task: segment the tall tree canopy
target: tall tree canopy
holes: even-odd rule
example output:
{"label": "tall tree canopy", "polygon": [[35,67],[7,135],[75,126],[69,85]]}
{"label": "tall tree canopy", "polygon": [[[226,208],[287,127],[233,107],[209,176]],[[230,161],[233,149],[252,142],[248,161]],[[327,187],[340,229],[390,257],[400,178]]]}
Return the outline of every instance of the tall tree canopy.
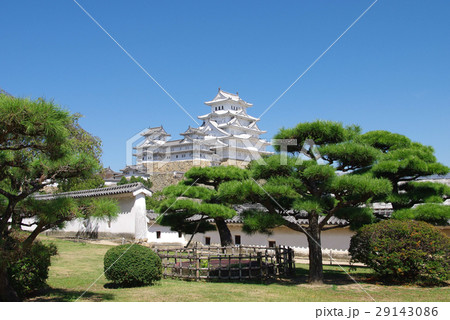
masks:
{"label": "tall tree canopy", "polygon": [[370,176],[388,179],[392,185],[392,192],[387,196],[379,200],[391,203],[394,210],[408,209],[417,204],[428,203],[441,203],[450,197],[450,187],[442,183],[430,182],[418,182],[418,178],[434,175],[444,175],[449,172],[449,168],[438,162],[434,154],[434,149],[430,146],[425,146],[417,142],[413,142],[405,136],[385,131],[370,131],[358,137],[358,141],[381,151],[381,155],[377,159],[372,166],[364,169]]}
{"label": "tall tree canopy", "polygon": [[[57,183],[67,183],[72,179],[90,179],[100,168],[101,142],[80,127],[78,121],[79,115],[73,115],[57,106],[53,102],[40,99],[35,101],[28,99],[14,97],[0,94],[0,248],[3,253],[7,250],[4,245],[12,229],[21,227],[24,218],[35,217],[33,224],[35,228],[23,242],[20,248],[27,250],[39,233],[50,228],[59,227],[67,221],[77,217],[93,216],[97,217],[117,215],[118,207],[116,203],[105,200],[80,202],[66,198],[60,198],[50,201],[37,201],[29,196],[47,186]],[[7,279],[5,260],[3,258],[0,267],[0,296],[10,295]]]}
{"label": "tall tree canopy", "polygon": [[[264,163],[253,161],[250,166],[251,179],[243,181],[231,181],[220,185],[218,196],[231,203],[243,203],[247,202],[258,203],[264,206],[266,210],[248,212],[244,214],[244,226],[247,231],[266,231],[279,225],[284,225],[292,229],[306,234],[308,240],[310,265],[309,274],[309,282],[322,282],[323,276],[321,241],[321,232],[330,228],[326,223],[334,216],[346,219],[355,227],[372,221],[374,217],[370,207],[360,207],[370,202],[373,198],[389,194],[392,188],[388,180],[352,174],[354,170],[370,165],[378,158],[381,152],[373,147],[355,140],[360,131],[357,126],[343,127],[340,123],[325,121],[318,121],[309,123],[302,123],[293,128],[280,130],[275,139],[281,140],[281,145],[277,146],[277,150],[286,150],[292,155],[278,154],[264,159]],[[300,214],[306,214],[309,224],[305,229],[288,217]],[[305,142],[310,145],[313,140],[317,148],[305,146]],[[337,170],[342,172],[337,175]]]}
{"label": "tall tree canopy", "polygon": [[[221,166],[219,167],[204,167],[206,168],[195,167],[186,172],[185,179],[178,184],[165,188],[162,193],[168,198],[163,201],[157,209],[161,214],[158,222],[162,225],[170,226],[172,230],[192,234],[199,232],[203,232],[217,228],[220,238],[222,246],[227,246],[233,243],[231,233],[225,220],[233,218],[237,212],[225,201],[218,196],[218,189],[222,183],[235,180],[238,181],[248,178],[248,173],[246,170],[229,166]],[[216,227],[208,221],[212,219]]]}

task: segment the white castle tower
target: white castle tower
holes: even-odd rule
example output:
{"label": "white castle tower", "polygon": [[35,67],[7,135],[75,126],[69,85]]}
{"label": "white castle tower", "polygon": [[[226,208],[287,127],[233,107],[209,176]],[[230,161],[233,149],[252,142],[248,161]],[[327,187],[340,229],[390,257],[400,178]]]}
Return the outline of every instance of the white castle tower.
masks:
{"label": "white castle tower", "polygon": [[[247,109],[253,105],[241,99],[239,95],[226,92],[219,88],[217,95],[210,101],[204,103],[212,109],[210,113],[197,117],[204,122],[197,128],[188,127],[186,131],[180,134],[184,138],[177,140],[167,140],[170,136],[162,126],[150,128],[142,134],[146,139],[136,147],[136,165],[140,168],[145,168],[149,171],[160,171],[164,172],[173,171],[186,171],[192,166],[230,165],[245,166],[252,160],[258,159],[263,155],[272,154],[265,149],[270,143],[258,137],[265,132],[259,129],[257,125],[258,119],[247,114]],[[155,164],[158,164],[158,169],[155,169]]]}
{"label": "white castle tower", "polygon": [[257,125],[258,119],[247,114],[247,109],[253,105],[245,101],[239,97],[238,93],[234,94],[223,91],[220,88],[213,100],[204,103],[211,108],[211,112],[198,118],[204,122],[199,129],[208,134],[217,138],[217,146],[213,147],[216,152],[221,158],[221,162],[240,161],[248,162],[252,160],[260,158],[262,154],[269,154],[265,149],[270,143],[259,138],[260,135],[267,132],[259,129]]}

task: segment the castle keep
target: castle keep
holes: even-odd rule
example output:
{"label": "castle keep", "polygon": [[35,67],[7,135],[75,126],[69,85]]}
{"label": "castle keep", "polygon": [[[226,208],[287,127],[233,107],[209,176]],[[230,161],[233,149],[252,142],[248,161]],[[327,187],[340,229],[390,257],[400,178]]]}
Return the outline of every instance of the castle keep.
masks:
{"label": "castle keep", "polygon": [[262,155],[271,154],[265,149],[270,143],[258,137],[265,132],[259,129],[257,123],[260,119],[250,116],[246,110],[253,105],[241,99],[239,95],[226,92],[219,88],[217,95],[210,101],[204,102],[210,109],[210,113],[197,117],[203,122],[197,129],[189,126],[186,131],[180,134],[184,138],[176,140],[170,140],[170,135],[164,130],[163,126],[150,128],[142,134],[145,139],[135,147],[136,167],[152,175],[152,182],[158,181],[157,175],[170,173],[174,176],[182,174],[193,166],[235,165],[243,168],[252,160],[259,159]]}

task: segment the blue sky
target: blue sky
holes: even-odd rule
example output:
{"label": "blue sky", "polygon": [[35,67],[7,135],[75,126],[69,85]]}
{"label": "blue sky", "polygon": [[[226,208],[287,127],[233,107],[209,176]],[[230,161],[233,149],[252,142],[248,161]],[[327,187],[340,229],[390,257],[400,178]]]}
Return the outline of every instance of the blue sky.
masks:
{"label": "blue sky", "polygon": [[[207,113],[210,109],[202,103],[213,98],[219,87],[230,92],[238,91],[242,98],[254,104],[248,113],[257,117],[364,11],[373,1],[320,0],[310,1],[173,1],[77,0],[184,108],[195,117]],[[450,87],[450,1],[379,0],[365,16],[294,86],[261,119],[260,128],[268,132],[263,136],[269,140],[280,128],[318,119],[340,121],[346,124],[358,124],[366,131],[382,129],[404,134],[414,140],[434,147],[439,161],[450,166],[449,130]],[[103,140],[103,164],[117,170],[125,166],[125,141],[146,127],[162,125],[175,138],[194,122],[140,69],[116,45],[72,0],[2,1],[0,12],[0,87],[16,96],[36,98],[42,96],[51,99],[71,111],[83,114],[82,127]]]}

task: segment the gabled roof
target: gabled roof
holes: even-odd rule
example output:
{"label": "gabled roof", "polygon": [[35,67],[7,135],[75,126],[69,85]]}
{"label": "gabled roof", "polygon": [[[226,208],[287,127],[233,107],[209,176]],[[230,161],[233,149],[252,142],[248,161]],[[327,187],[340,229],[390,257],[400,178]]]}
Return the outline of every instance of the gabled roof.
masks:
{"label": "gabled roof", "polygon": [[94,197],[109,196],[121,194],[132,193],[142,189],[143,192],[150,196],[151,195],[151,191],[144,187],[142,183],[138,182],[139,183],[134,183],[117,186],[84,190],[67,192],[52,194],[45,194],[33,195],[34,199],[39,200],[52,200],[60,197],[79,198],[87,198]]}
{"label": "gabled roof", "polygon": [[168,136],[170,136],[164,129],[162,125],[160,127],[156,127],[148,128],[145,132],[140,135],[144,136],[148,136],[152,135],[157,134]]}
{"label": "gabled roof", "polygon": [[127,166],[123,169],[121,169],[119,170],[126,174],[127,173],[131,171],[135,171],[139,174],[147,176],[149,175],[144,171],[140,169],[139,170],[136,166],[132,165],[134,166]]}
{"label": "gabled roof", "polygon": [[230,136],[230,134],[229,133],[225,131],[220,128],[219,127],[216,121],[212,120],[208,120],[205,124],[205,128],[204,130],[205,132],[213,130],[217,130],[217,131],[225,136]]}
{"label": "gabled roof", "polygon": [[239,97],[238,93],[235,94],[227,92],[224,91],[219,88],[217,95],[210,101],[206,101],[205,104],[210,106],[211,105],[222,102],[230,101],[239,103],[239,104],[247,107],[251,107],[253,104],[247,102],[243,100]]}
{"label": "gabled roof", "polygon": [[187,130],[183,133],[180,133],[180,135],[187,136],[194,134],[201,135],[207,135],[200,129],[191,127],[190,125]]}
{"label": "gabled roof", "polygon": [[210,113],[196,117],[199,119],[204,120],[212,117],[213,116],[218,116],[216,115],[223,116],[230,116],[237,117],[248,120],[249,121],[258,121],[261,119],[256,118],[245,113],[241,110],[236,111],[234,110],[222,110],[218,111],[213,112],[215,113]]}
{"label": "gabled roof", "polygon": [[110,179],[115,177],[115,176],[119,174],[120,173],[113,171],[109,166],[108,168],[104,168],[100,173],[99,175],[104,179]]}

